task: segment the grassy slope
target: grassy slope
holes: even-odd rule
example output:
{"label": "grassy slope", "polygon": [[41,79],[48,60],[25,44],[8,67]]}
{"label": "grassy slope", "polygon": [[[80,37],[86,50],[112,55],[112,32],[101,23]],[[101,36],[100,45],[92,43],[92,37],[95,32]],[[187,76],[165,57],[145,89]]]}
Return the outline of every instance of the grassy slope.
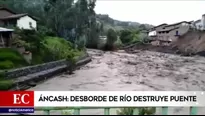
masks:
{"label": "grassy slope", "polygon": [[5,69],[17,68],[19,67],[26,66],[27,64],[23,57],[16,51],[10,48],[0,48],[0,70]]}

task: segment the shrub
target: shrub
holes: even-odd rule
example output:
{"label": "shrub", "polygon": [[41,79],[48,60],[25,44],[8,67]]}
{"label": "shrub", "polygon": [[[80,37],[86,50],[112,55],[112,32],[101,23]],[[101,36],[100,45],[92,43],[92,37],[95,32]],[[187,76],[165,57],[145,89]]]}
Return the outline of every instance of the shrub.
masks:
{"label": "shrub", "polygon": [[0,59],[1,61],[4,60],[19,61],[21,61],[22,60],[20,56],[18,56],[14,53],[10,52],[3,52],[5,53],[0,53]]}
{"label": "shrub", "polygon": [[23,57],[24,56],[22,56],[16,51],[12,49],[8,48],[0,48],[0,69],[8,69],[21,66],[26,66],[27,64]]}
{"label": "shrub", "polygon": [[126,45],[131,44],[139,43],[140,44],[144,43],[148,41],[148,36],[142,33],[141,33],[137,30],[123,30],[123,32],[122,30],[120,34],[120,38],[122,42],[122,43]]}
{"label": "shrub", "polygon": [[23,57],[16,51],[12,49],[6,48],[0,48],[0,61],[8,60],[13,61],[20,62],[24,61]]}
{"label": "shrub", "polygon": [[71,43],[67,41],[62,38],[54,37],[45,37],[44,41],[42,43],[43,46],[41,52],[41,56],[43,61],[46,62],[62,59],[66,58],[67,56],[66,57],[65,53],[70,51],[71,49],[72,51]]}
{"label": "shrub", "polygon": [[13,84],[14,83],[10,80],[5,80],[5,72],[0,72],[0,90],[7,90],[11,88]]}
{"label": "shrub", "polygon": [[122,30],[120,34],[120,39],[122,42],[123,43],[127,43],[131,42],[133,38],[131,36],[132,32],[129,30]]}
{"label": "shrub", "polygon": [[116,42],[114,43],[114,47],[117,48],[119,48],[123,45],[120,39],[118,38]]}
{"label": "shrub", "polygon": [[2,71],[0,71],[0,80],[3,79],[4,79],[5,75],[6,74]]}
{"label": "shrub", "polygon": [[[156,108],[154,107],[140,107],[142,108],[138,108],[139,112],[139,115],[151,115],[155,114],[156,110]],[[122,108],[116,112],[118,113],[116,114],[121,115],[133,115],[134,109],[136,108]]]}
{"label": "shrub", "polygon": [[11,88],[13,84],[13,82],[9,80],[0,80],[0,90],[7,90]]}
{"label": "shrub", "polygon": [[9,69],[14,68],[14,64],[10,61],[6,60],[7,61],[0,61],[0,69]]}
{"label": "shrub", "polygon": [[86,37],[87,36],[84,35],[80,36],[77,42],[78,48],[80,50],[81,50],[85,49],[86,43]]}
{"label": "shrub", "polygon": [[114,44],[114,43],[117,39],[117,34],[113,29],[109,29],[107,35],[106,49],[107,50],[113,50]]}
{"label": "shrub", "polygon": [[74,52],[70,52],[66,54],[67,56],[67,58],[66,58],[68,62],[68,66],[69,74],[72,74],[75,69],[76,62],[77,58],[75,57],[75,53]]}

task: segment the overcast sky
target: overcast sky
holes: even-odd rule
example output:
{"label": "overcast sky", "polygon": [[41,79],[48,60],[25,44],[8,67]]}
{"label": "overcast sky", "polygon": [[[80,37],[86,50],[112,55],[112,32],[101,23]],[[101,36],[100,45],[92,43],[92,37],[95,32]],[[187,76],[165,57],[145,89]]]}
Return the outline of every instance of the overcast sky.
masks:
{"label": "overcast sky", "polygon": [[202,15],[205,14],[205,1],[201,0],[194,1],[188,0],[190,1],[180,0],[182,1],[176,0],[169,1],[165,0],[115,0],[97,0],[95,11],[99,14],[107,14],[111,17],[118,20],[127,21],[133,21],[141,23],[145,23],[154,25],[158,25],[163,23],[167,23],[169,24],[182,21],[190,21],[194,20],[201,19]]}

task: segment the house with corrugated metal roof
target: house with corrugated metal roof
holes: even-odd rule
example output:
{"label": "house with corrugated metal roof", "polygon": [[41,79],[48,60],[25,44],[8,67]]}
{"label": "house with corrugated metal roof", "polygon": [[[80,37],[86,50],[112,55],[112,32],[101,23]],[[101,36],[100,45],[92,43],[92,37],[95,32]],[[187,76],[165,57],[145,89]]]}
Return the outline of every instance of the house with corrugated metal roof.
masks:
{"label": "house with corrugated metal roof", "polygon": [[26,13],[18,14],[13,11],[12,11],[9,9],[4,7],[0,7],[0,25],[6,27],[10,26],[15,27],[17,27],[21,29],[36,29],[37,27],[37,19],[32,16],[30,16],[30,15]]}
{"label": "house with corrugated metal roof", "polygon": [[180,21],[182,22],[178,22],[173,24],[162,24],[153,28],[150,32],[149,35],[151,39],[153,45],[161,45],[166,46],[168,45],[173,41],[177,40],[178,37],[188,32],[189,29],[192,23],[192,21]]}

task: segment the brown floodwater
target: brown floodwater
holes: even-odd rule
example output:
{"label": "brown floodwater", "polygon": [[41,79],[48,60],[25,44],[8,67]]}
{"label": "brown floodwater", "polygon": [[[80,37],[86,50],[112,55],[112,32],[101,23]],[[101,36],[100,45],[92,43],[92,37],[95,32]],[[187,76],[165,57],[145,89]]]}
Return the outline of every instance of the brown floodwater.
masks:
{"label": "brown floodwater", "polygon": [[[205,91],[205,58],[199,56],[189,57],[185,57],[177,55],[161,53],[157,52],[145,51],[139,51],[133,54],[128,54],[123,51],[113,52],[105,52],[98,50],[93,50],[89,49],[88,52],[92,57],[92,61],[86,65],[75,71],[74,75],[69,75],[66,73],[59,75],[36,86],[28,90],[45,91],[116,91],[114,90],[123,91],[186,91]],[[168,114],[189,114],[188,108],[171,108]],[[81,114],[103,114],[103,110],[84,110]],[[205,108],[199,108],[199,114],[205,114]],[[58,114],[61,112],[53,111],[52,114]],[[110,113],[115,114],[115,109]],[[160,110],[157,110],[157,113],[160,113]]]}

